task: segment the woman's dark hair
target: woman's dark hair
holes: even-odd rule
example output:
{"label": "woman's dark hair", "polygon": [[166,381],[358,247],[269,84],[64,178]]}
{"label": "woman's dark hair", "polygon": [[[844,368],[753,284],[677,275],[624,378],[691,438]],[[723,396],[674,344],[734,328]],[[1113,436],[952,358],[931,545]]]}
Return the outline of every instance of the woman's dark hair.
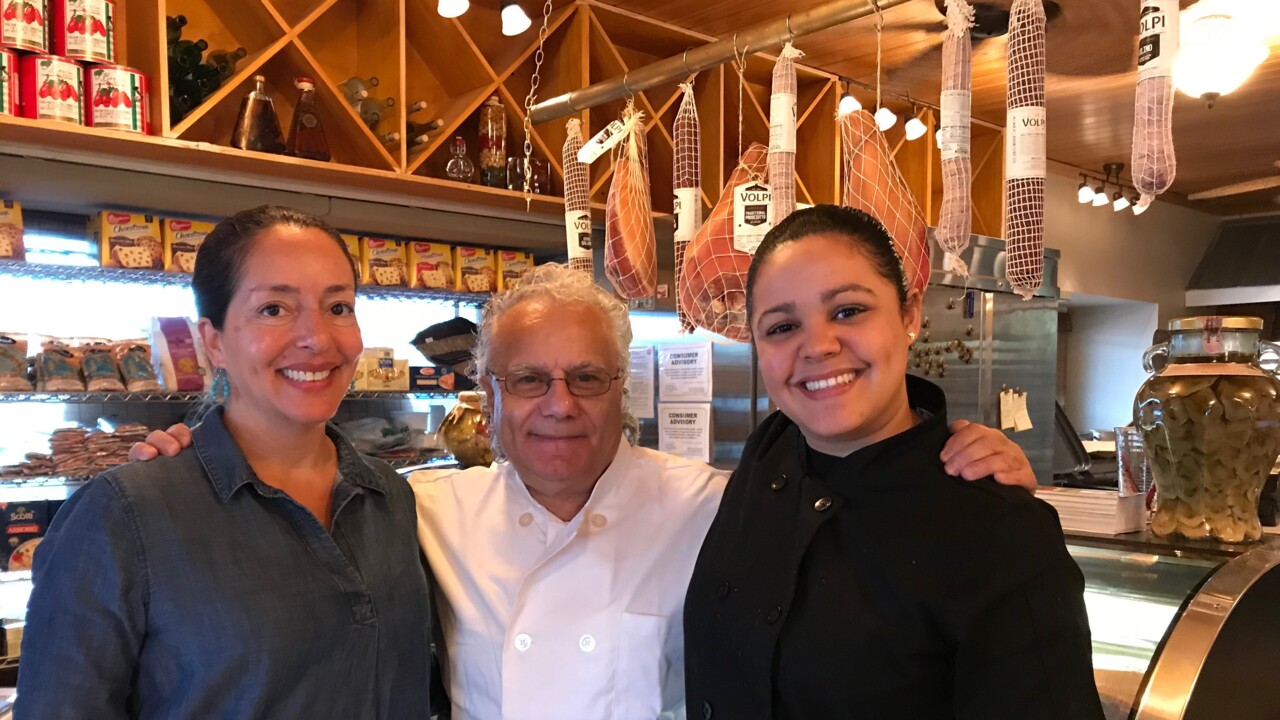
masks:
{"label": "woman's dark hair", "polygon": [[754,289],[761,267],[774,252],[783,245],[817,234],[838,234],[848,238],[851,244],[866,254],[878,274],[895,286],[900,306],[905,305],[907,298],[907,284],[902,264],[889,233],[880,222],[865,212],[847,207],[825,204],[821,204],[810,208],[796,210],[768,232],[756,250],[749,268],[746,287],[748,322],[752,316]]}
{"label": "woman's dark hair", "polygon": [[[221,221],[205,239],[199,248],[192,284],[198,316],[209,319],[215,329],[222,330],[228,307],[238,287],[244,263],[256,239],[266,231],[278,226],[318,229],[332,238],[346,257],[347,252],[345,244],[338,232],[318,217],[284,206],[265,205],[241,211]],[[359,281],[352,266],[353,281]]]}

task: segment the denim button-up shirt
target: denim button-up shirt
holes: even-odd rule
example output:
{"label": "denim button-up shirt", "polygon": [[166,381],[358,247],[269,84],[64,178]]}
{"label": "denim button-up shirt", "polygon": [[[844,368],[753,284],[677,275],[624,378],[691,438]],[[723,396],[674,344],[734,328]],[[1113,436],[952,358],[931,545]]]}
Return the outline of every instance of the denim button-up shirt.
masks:
{"label": "denim button-up shirt", "polygon": [[429,592],[415,537],[416,513],[410,486],[385,464],[359,455],[335,428],[327,431],[338,450],[340,479],[334,486],[332,531],[283,492],[258,480],[216,410],[194,429],[194,446],[178,456],[118,467],[93,480],[66,502],[35,555],[34,580],[22,652],[16,716],[20,720],[150,718],[169,720],[332,718],[394,720],[429,717],[430,627]]}

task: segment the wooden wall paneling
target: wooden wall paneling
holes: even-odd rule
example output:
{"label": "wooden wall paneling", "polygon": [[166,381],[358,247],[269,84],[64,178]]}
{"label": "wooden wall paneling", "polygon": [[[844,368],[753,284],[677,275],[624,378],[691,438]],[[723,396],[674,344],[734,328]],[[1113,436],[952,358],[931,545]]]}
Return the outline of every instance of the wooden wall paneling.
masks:
{"label": "wooden wall paneling", "polygon": [[[502,79],[536,49],[539,30],[542,24],[541,5],[534,7],[532,3],[525,4],[533,23],[531,29],[516,37],[502,36],[500,13],[497,2],[487,3],[473,2],[467,12],[455,20],[476,46],[494,75]],[[577,10],[572,3],[553,11],[548,26],[549,33],[553,31]],[[434,14],[435,3],[422,0],[410,0],[428,6],[426,10]]]}
{"label": "wooden wall paneling", "polygon": [[694,80],[694,92],[699,118],[702,196],[704,204],[704,217],[709,215],[710,210],[718,199],[724,183],[725,113],[724,87],[725,67],[722,66],[701,72]]}
{"label": "wooden wall paneling", "polygon": [[[582,87],[582,70],[572,60],[582,55],[582,33],[575,29],[578,13],[574,12],[574,18],[561,24],[547,36],[537,95],[538,100],[559,96]],[[531,85],[536,62],[536,51],[507,77],[503,85],[517,104],[519,125],[510,129],[509,143],[515,142],[515,147],[508,146],[508,156],[523,156],[524,133],[523,129],[524,107]],[[532,128],[542,149],[535,148],[534,156],[549,160],[554,177],[563,178],[562,151],[566,133],[564,119]]]}
{"label": "wooden wall paneling", "polygon": [[1003,238],[1004,204],[1003,152],[1004,146],[1003,132],[974,124],[972,128],[971,157],[973,175],[972,190],[973,216],[973,233]]}
{"label": "wooden wall paneling", "polygon": [[[895,160],[909,188],[921,209],[928,224],[936,225],[936,207],[933,200],[933,185],[940,180],[940,176],[934,174],[933,161],[938,149],[927,142],[927,135],[910,142],[905,137],[905,121],[913,116],[908,108],[892,107],[899,116],[899,120],[886,134],[894,153]],[[918,116],[924,122],[927,118],[922,110]]]}
{"label": "wooden wall paneling", "polygon": [[282,18],[283,22],[290,27],[305,24],[306,21],[313,20],[318,16],[318,12],[323,12],[322,6],[328,4],[314,0],[261,0],[263,5]]}
{"label": "wooden wall paneling", "polygon": [[838,130],[836,115],[840,94],[839,83],[829,81],[807,107],[801,106],[797,129],[796,175],[801,179],[807,197],[801,201],[811,204],[839,202],[837,189],[841,171],[841,156],[838,143]]}
{"label": "wooden wall paneling", "polygon": [[[518,157],[524,160],[525,122],[526,113],[523,104],[526,96],[513,94],[505,84],[498,87],[499,96],[506,108],[507,122],[507,133],[506,154],[508,158]],[[552,149],[537,131],[531,131],[530,136],[533,157],[544,158],[559,157],[563,146]]]}
{"label": "wooden wall paneling", "polygon": [[148,76],[150,89],[149,106],[149,123],[158,130],[168,130],[168,93],[160,89],[168,87],[168,73],[165,14],[162,0],[116,0],[115,29],[117,39],[118,63],[139,70]]}

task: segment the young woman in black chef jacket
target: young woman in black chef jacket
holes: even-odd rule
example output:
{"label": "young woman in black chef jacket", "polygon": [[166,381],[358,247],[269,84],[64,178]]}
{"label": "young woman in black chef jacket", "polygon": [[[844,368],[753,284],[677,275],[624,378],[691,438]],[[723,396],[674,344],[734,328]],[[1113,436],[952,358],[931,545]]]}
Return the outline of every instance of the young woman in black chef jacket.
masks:
{"label": "young woman in black chef jacket", "polygon": [[922,296],[908,287],[898,252],[885,229],[868,215],[848,208],[821,206],[795,212],[769,233],[754,255],[747,282],[748,312],[768,396],[780,408],[751,435],[699,556],[685,606],[687,697],[690,717],[748,720],[770,718],[805,720],[970,718],[988,720],[1103,718],[1093,677],[1082,575],[1066,550],[1055,512],[1021,489],[948,477],[938,458],[948,435],[945,398],[938,386],[906,374],[909,347],[920,330]]}

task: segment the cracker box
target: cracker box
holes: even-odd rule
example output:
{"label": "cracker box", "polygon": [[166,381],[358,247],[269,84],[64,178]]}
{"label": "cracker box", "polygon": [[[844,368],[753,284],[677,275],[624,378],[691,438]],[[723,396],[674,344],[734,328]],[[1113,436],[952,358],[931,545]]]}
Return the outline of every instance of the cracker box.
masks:
{"label": "cracker box", "polygon": [[14,571],[31,569],[35,549],[46,531],[49,518],[47,501],[37,501],[6,503],[0,503],[0,523],[3,523],[6,543],[0,562],[4,570]]}
{"label": "cracker box", "polygon": [[23,240],[24,234],[21,207],[18,202],[9,200],[0,201],[0,260],[25,260],[25,248]]}
{"label": "cracker box", "polygon": [[454,247],[454,263],[455,285],[458,290],[473,292],[493,292],[497,289],[495,261],[493,251],[487,248],[465,247]]}
{"label": "cracker box", "polygon": [[350,234],[340,234],[353,268],[358,276],[360,273],[361,262],[360,241],[359,236]]}
{"label": "cracker box", "polygon": [[389,286],[406,286],[405,255],[403,246],[395,241],[361,236],[360,241],[361,271],[361,282],[368,285]]}
{"label": "cracker box", "polygon": [[408,360],[394,359],[394,352],[389,348],[365,348],[357,363],[357,371],[353,378],[353,386],[355,390],[368,391],[409,391],[409,383]]}
{"label": "cracker box", "polygon": [[107,211],[103,211],[89,221],[92,238],[99,244],[102,267],[109,267],[143,269],[162,269],[164,265],[164,256],[159,219],[152,215]]}
{"label": "cracker box", "polygon": [[205,238],[214,228],[216,224],[171,218],[166,218],[161,223],[164,257],[164,270],[172,272],[193,273],[198,251]]}
{"label": "cracker box", "polygon": [[410,277],[409,281],[410,287],[452,290],[456,289],[453,265],[452,248],[446,244],[426,242],[411,242],[407,244]]}
{"label": "cracker box", "polygon": [[531,253],[516,251],[501,250],[497,252],[497,291],[502,292],[516,287],[525,273],[533,267],[533,257]]}

